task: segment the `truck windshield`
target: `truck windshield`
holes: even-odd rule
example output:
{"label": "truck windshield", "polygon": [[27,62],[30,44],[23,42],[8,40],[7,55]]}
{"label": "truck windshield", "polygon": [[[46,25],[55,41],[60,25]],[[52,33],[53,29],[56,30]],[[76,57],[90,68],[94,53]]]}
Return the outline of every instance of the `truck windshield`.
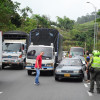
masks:
{"label": "truck windshield", "polygon": [[21,44],[19,43],[4,43],[3,46],[3,51],[10,52],[21,52]]}
{"label": "truck windshield", "polygon": [[47,60],[52,59],[52,55],[53,49],[50,47],[31,47],[28,49],[27,58],[30,59],[36,59],[36,58],[40,53],[42,51],[44,52],[44,56],[43,54],[42,59],[46,59]]}
{"label": "truck windshield", "polygon": [[84,54],[84,49],[82,48],[71,48],[70,53],[70,55],[74,56],[77,55],[83,56]]}

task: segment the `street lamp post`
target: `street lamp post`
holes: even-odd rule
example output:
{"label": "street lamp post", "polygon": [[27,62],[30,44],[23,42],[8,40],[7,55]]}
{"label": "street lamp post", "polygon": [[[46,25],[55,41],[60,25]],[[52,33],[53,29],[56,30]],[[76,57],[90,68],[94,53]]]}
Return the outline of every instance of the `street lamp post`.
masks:
{"label": "street lamp post", "polygon": [[[90,2],[86,2],[89,3],[94,7],[95,11],[95,17],[94,30],[94,51],[95,49],[95,42],[97,42],[97,39],[96,41],[97,37],[96,34],[97,36],[96,31],[96,9],[95,5]],[[95,38],[96,38],[96,39],[95,40]]]}

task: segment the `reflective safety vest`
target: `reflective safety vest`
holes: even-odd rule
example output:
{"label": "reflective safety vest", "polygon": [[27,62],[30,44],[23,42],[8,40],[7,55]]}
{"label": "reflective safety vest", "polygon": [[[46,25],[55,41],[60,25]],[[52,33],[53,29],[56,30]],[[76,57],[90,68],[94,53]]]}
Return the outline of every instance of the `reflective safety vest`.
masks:
{"label": "reflective safety vest", "polygon": [[94,68],[100,68],[100,57],[93,57],[93,61],[92,66]]}

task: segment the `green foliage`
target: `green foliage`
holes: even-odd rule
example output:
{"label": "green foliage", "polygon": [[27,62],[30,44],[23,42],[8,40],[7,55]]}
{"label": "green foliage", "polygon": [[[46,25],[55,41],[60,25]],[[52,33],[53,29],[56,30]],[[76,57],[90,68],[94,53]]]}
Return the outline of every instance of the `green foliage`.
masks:
{"label": "green foliage", "polygon": [[37,27],[40,28],[49,28],[50,26],[50,22],[48,17],[44,15],[41,16],[36,14],[37,15],[33,15],[32,18],[35,19],[36,19],[37,23]]}
{"label": "green foliage", "polygon": [[[80,46],[91,52],[92,52],[93,48],[94,28],[94,21],[90,21],[95,19],[94,18],[95,13],[93,11],[90,16],[88,13],[88,15],[80,17],[77,19],[77,23],[75,23],[75,21],[70,19],[65,16],[62,18],[57,16],[57,22],[54,22],[50,20],[50,18],[45,15],[40,16],[39,14],[33,14],[33,12],[31,8],[27,7],[20,9],[20,3],[16,2],[14,3],[10,0],[0,0],[0,14],[1,12],[0,19],[0,30],[4,32],[7,31],[17,30],[27,32],[25,33],[29,33],[32,29],[39,28],[55,28],[62,34],[63,38],[63,50],[68,51],[69,51],[70,47],[75,46]],[[98,43],[96,44],[98,48],[99,51],[100,49],[100,32],[98,35]],[[98,14],[97,19],[99,25],[98,25],[100,28],[100,9],[97,14]],[[32,14],[32,17],[28,17],[29,12],[30,13]],[[16,11],[20,11],[21,14],[17,14],[19,13]]]}
{"label": "green foliage", "polygon": [[[15,17],[16,19],[16,23],[18,20],[17,21],[16,15],[19,19],[20,16],[18,16],[17,11],[16,11],[20,4],[16,2],[15,4],[10,0],[0,0],[0,15],[1,13],[0,18],[0,28],[2,31],[6,31],[15,29],[18,24],[16,24],[14,20],[15,20]],[[16,25],[13,25],[14,24]]]}
{"label": "green foliage", "polygon": [[[90,13],[92,14],[87,14],[86,16],[82,16],[77,18],[77,23],[80,24],[81,24],[92,21],[95,19],[95,12]],[[100,14],[98,13],[97,14],[96,18],[100,18]],[[100,10],[97,11],[99,12]]]}
{"label": "green foliage", "polygon": [[37,23],[35,19],[29,18],[27,17],[23,24],[22,23],[21,27],[16,29],[17,30],[23,31],[27,33],[29,33],[31,30],[36,28],[37,27]]}
{"label": "green foliage", "polygon": [[57,17],[58,27],[62,29],[69,30],[73,28],[74,22],[75,21],[71,20],[65,16],[64,17],[64,18]]}
{"label": "green foliage", "polygon": [[24,19],[24,20],[28,17],[28,13],[29,11],[32,15],[33,12],[32,9],[27,6],[26,8],[20,9],[20,11],[22,15],[22,16]]}

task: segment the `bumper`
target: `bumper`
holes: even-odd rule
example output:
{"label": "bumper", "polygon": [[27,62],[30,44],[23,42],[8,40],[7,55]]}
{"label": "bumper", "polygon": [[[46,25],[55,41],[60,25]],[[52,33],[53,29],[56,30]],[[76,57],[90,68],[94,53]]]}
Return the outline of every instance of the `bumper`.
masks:
{"label": "bumper", "polygon": [[24,63],[22,62],[2,62],[3,65],[22,65]]}
{"label": "bumper", "polygon": [[60,79],[67,78],[80,79],[81,79],[85,76],[81,73],[76,73],[78,74],[74,73],[68,73],[68,74],[69,75],[64,75],[67,74],[67,73],[64,74],[60,73],[55,73],[55,77]]}
{"label": "bumper", "polygon": [[[43,67],[39,70],[42,71],[53,71],[54,69],[54,67],[52,66],[49,67],[45,66],[46,67],[42,66]],[[37,69],[33,66],[26,66],[26,68],[24,69],[31,70],[35,71]]]}

